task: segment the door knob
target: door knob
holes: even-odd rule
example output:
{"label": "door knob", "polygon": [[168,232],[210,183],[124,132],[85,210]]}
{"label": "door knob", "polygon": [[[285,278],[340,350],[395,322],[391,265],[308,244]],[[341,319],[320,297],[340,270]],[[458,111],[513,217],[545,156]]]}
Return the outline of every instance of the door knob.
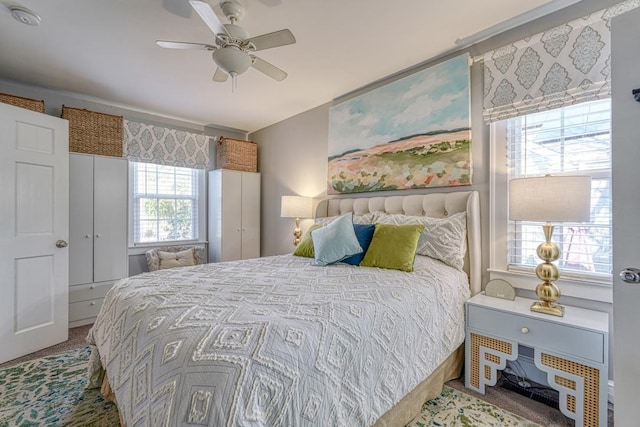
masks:
{"label": "door knob", "polygon": [[63,248],[68,246],[68,243],[64,240],[57,240],[56,243],[56,247],[59,248]]}
{"label": "door knob", "polygon": [[630,283],[640,283],[640,269],[636,268],[625,268],[625,269],[621,271],[619,275],[621,279],[625,282]]}

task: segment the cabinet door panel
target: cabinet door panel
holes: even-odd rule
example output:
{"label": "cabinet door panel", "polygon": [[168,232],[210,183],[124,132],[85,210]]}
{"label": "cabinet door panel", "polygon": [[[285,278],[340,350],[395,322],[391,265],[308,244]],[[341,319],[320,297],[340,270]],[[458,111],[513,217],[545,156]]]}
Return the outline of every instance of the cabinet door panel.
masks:
{"label": "cabinet door panel", "polygon": [[242,259],[260,258],[260,174],[247,172],[242,175]]}
{"label": "cabinet door panel", "polygon": [[93,282],[93,156],[70,154],[69,159],[69,203],[70,207],[69,214],[69,285],[75,285]]}
{"label": "cabinet door panel", "polygon": [[222,193],[221,207],[222,213],[222,228],[221,232],[222,236],[221,242],[222,250],[222,261],[229,261],[242,259],[242,244],[241,240],[242,218],[241,212],[242,194],[242,172],[223,170],[221,194]]}
{"label": "cabinet door panel", "polygon": [[99,282],[119,279],[127,276],[127,192],[128,170],[126,160],[114,158],[100,157],[94,157],[94,281]]}

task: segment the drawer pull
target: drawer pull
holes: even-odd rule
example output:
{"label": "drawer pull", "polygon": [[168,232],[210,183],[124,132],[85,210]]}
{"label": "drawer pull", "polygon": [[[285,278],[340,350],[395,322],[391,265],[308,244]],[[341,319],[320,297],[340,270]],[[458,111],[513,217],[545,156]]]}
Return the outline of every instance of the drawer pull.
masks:
{"label": "drawer pull", "polygon": [[527,334],[529,333],[529,329],[527,327],[523,327],[522,326],[521,331],[523,334]]}
{"label": "drawer pull", "polygon": [[90,302],[90,306],[95,306],[96,303],[94,302]]}
{"label": "drawer pull", "polygon": [[91,285],[90,288],[91,289],[95,289],[95,285]]}

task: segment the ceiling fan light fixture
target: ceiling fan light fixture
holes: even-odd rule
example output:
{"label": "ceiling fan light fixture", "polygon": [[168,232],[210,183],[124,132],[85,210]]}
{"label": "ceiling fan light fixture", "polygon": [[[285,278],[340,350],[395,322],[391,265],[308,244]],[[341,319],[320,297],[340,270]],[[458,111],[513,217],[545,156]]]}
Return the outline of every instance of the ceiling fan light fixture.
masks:
{"label": "ceiling fan light fixture", "polygon": [[290,30],[286,29],[251,37],[246,30],[236,23],[245,13],[244,5],[237,0],[220,0],[220,8],[231,23],[223,25],[214,11],[206,1],[198,0],[188,0],[193,8],[215,36],[215,42],[211,44],[156,40],[156,44],[164,48],[190,50],[204,50],[213,51],[212,58],[217,67],[212,79],[215,82],[225,82],[231,75],[232,87],[235,87],[237,76],[244,73],[250,67],[277,81],[282,81],[287,77],[287,73],[270,63],[254,55],[254,52],[294,44],[296,40]]}
{"label": "ceiling fan light fixture", "polygon": [[243,73],[252,65],[252,59],[248,54],[235,47],[229,46],[214,51],[212,55],[214,61],[222,70],[231,75],[238,75]]}

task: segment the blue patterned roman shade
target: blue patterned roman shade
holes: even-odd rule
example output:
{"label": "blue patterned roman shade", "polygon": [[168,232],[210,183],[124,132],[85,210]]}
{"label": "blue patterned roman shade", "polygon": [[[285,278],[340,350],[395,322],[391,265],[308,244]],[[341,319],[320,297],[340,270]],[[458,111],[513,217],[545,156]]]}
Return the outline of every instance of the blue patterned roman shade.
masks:
{"label": "blue patterned roman shade", "polygon": [[132,161],[158,164],[179,167],[206,169],[209,164],[209,137],[203,135],[166,128],[132,121],[124,120],[124,156]]}
{"label": "blue patterned roman shade", "polygon": [[627,0],[609,8],[600,10],[591,14],[484,54],[484,116],[486,123],[593,100],[610,97],[610,22],[612,18],[640,6],[640,0]]}

